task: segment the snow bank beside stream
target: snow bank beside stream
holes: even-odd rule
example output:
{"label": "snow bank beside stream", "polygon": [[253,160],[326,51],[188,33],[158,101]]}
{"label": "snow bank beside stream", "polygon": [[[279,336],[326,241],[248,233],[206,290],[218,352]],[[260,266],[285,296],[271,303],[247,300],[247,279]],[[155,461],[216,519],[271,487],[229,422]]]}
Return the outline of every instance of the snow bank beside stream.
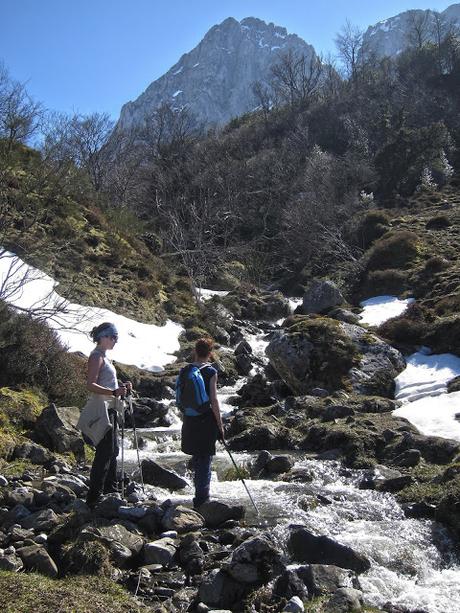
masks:
{"label": "snow bank beside stream", "polygon": [[47,322],[57,333],[62,343],[72,352],[79,351],[88,356],[94,345],[87,333],[96,325],[105,321],[113,322],[119,331],[119,341],[110,354],[111,358],[123,364],[132,365],[151,371],[162,371],[164,366],[176,359],[172,354],[180,348],[178,338],[183,330],[182,326],[169,320],[164,326],[141,323],[107,309],[80,305],[67,301],[55,291],[59,284],[48,275],[37,269],[30,266],[9,252],[0,251],[0,287],[7,303],[19,309],[31,309],[41,318],[45,311],[50,312]]}

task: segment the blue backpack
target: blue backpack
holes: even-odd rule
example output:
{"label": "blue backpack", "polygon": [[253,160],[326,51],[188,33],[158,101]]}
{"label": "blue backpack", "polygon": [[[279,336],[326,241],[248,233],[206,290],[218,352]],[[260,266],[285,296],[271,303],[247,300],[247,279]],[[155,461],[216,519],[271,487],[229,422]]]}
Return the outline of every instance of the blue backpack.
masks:
{"label": "blue backpack", "polygon": [[189,416],[196,416],[201,415],[209,411],[211,407],[209,395],[206,391],[205,383],[201,371],[206,365],[199,367],[191,364],[182,368],[176,380],[176,402],[177,406],[182,413]]}

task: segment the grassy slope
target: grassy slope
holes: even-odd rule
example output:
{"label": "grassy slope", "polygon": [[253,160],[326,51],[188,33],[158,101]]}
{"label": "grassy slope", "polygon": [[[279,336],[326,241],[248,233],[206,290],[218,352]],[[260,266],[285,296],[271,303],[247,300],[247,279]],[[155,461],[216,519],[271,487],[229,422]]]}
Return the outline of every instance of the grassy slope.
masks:
{"label": "grassy slope", "polygon": [[[417,236],[416,254],[400,267],[397,262],[397,255],[394,251],[394,269],[398,269],[407,277],[408,293],[415,296],[420,303],[430,308],[436,305],[437,301],[460,293],[460,262],[458,258],[458,248],[460,236],[460,188],[452,185],[438,192],[417,194],[408,200],[406,208],[384,209],[390,218],[389,231],[393,233],[407,231]],[[441,270],[427,268],[427,264],[433,257],[445,259]],[[364,256],[366,259],[385,238],[376,240]],[[385,264],[375,269],[388,270],[391,265]]]}
{"label": "grassy slope", "polygon": [[[20,255],[25,254],[27,262],[44,270],[60,283],[59,292],[68,299],[92,306],[102,306],[149,323],[161,323],[173,312],[179,319],[192,308],[190,291],[163,260],[154,254],[147,244],[155,242],[155,237],[148,234],[148,227],[140,222],[134,213],[99,208],[96,195],[79,187],[78,178],[56,187],[49,178],[40,180],[44,167],[38,154],[22,146],[8,169],[2,189],[4,198],[12,205],[4,246]],[[25,218],[36,220],[24,234],[23,229]]]}
{"label": "grassy slope", "polygon": [[99,613],[109,611],[113,613],[128,613],[140,611],[146,611],[146,607],[140,607],[136,601],[110,579],[92,576],[84,576],[72,577],[60,580],[54,580],[35,573],[19,574],[4,571],[0,571],[0,592],[2,596],[2,612],[7,613],[69,613]]}

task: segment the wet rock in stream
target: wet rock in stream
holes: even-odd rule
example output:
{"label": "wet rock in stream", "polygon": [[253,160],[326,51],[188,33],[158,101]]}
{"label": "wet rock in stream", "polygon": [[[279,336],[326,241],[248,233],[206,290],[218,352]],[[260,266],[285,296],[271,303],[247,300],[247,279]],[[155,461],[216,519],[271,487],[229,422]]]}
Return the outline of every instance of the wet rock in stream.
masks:
{"label": "wet rock in stream", "polygon": [[314,564],[332,564],[339,567],[353,570],[358,573],[362,573],[368,570],[371,566],[369,561],[366,557],[347,546],[342,545],[331,538],[326,536],[316,536],[304,528],[300,527],[292,530],[288,540],[288,547],[294,560],[298,562],[306,562]]}
{"label": "wet rock in stream", "polygon": [[148,459],[144,459],[141,464],[142,468],[144,483],[166,488],[172,490],[178,490],[182,489],[188,485],[188,482],[173,471],[165,468],[152,460]]}

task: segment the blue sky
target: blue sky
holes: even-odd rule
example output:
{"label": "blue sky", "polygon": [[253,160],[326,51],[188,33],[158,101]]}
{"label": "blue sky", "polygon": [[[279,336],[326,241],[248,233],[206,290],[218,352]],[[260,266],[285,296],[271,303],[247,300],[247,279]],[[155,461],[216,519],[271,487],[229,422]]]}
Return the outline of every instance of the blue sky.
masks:
{"label": "blue sky", "polygon": [[313,45],[318,52],[334,52],[334,36],[346,19],[363,28],[408,9],[417,8],[443,10],[453,2],[438,0],[220,0],[23,0],[0,0],[0,56],[13,77],[28,84],[29,91],[49,109],[68,112],[106,111],[117,118],[122,104],[136,97],[153,81],[169,69],[182,54],[192,49],[201,39],[209,28],[230,16],[240,19],[250,16],[273,22],[300,36]]}

